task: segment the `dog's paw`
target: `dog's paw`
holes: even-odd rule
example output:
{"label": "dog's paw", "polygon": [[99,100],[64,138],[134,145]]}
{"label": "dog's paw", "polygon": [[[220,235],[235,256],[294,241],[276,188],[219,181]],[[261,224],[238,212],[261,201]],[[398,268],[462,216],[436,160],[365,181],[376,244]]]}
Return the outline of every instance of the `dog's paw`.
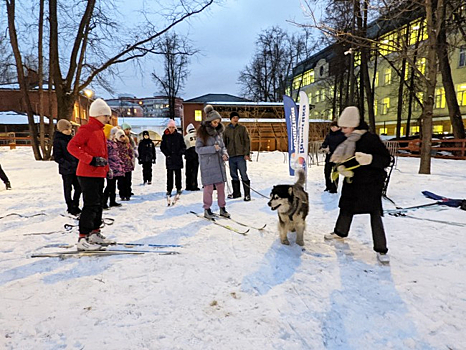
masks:
{"label": "dog's paw", "polygon": [[287,240],[289,239],[283,239],[285,240],[281,240],[281,243],[285,245],[290,245],[289,241]]}
{"label": "dog's paw", "polygon": [[300,246],[304,246],[304,241],[302,240],[297,240],[296,243],[297,244]]}

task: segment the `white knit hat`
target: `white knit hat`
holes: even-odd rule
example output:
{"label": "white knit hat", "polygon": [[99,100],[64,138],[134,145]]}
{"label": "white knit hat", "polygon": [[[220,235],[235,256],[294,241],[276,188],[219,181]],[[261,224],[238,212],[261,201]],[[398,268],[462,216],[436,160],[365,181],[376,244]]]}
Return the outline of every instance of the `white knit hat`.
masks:
{"label": "white knit hat", "polygon": [[123,130],[119,129],[115,132],[114,139],[116,140],[120,140],[121,136],[125,136],[125,132]]}
{"label": "white knit hat", "polygon": [[193,124],[191,122],[187,127],[186,129],[187,133],[191,132],[191,131],[195,130],[195,128]]}
{"label": "white knit hat", "polygon": [[338,121],[338,126],[341,127],[350,127],[355,128],[359,126],[360,122],[360,117],[358,108],[354,106],[349,106],[344,109],[340,116],[340,117]]}
{"label": "white knit hat", "polygon": [[89,112],[89,116],[91,117],[106,116],[111,116],[112,114],[111,110],[107,103],[102,99],[96,99],[90,106]]}

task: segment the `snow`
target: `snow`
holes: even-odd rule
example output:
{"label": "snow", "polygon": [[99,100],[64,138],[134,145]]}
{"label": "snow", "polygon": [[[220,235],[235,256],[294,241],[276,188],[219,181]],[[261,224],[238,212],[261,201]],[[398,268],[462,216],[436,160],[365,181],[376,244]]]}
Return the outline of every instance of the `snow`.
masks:
{"label": "snow", "polygon": [[[20,113],[13,111],[3,111],[5,112],[0,112],[0,125],[2,124],[6,124],[10,125],[15,124],[28,124],[28,118],[26,114]],[[34,115],[34,119],[35,123],[39,123],[40,121],[40,116],[36,115]],[[45,121],[48,122],[48,118],[45,118]]]}
{"label": "snow", "polygon": [[[7,349],[311,349],[466,349],[466,278],[465,239],[466,212],[456,208],[431,207],[411,212],[413,218],[385,216],[384,220],[391,258],[389,267],[378,263],[373,249],[368,215],[355,216],[348,240],[341,242],[324,242],[323,234],[332,231],[338,212],[338,195],[324,194],[323,166],[312,165],[309,169],[307,187],[310,199],[304,252],[295,243],[295,234],[290,234],[291,246],[280,245],[278,238],[276,213],[270,211],[266,199],[253,192],[253,201],[232,200],[226,205],[234,218],[257,225],[268,224],[264,231],[251,230],[246,237],[226,230],[187,213],[191,210],[201,212],[201,192],[185,192],[175,207],[166,208],[164,158],[158,153],[152,186],[141,186],[142,171],[139,165],[133,175],[134,199],[104,213],[104,217],[116,219],[114,224],[103,228],[105,236],[125,242],[182,244],[182,248],[167,248],[182,253],[178,255],[160,255],[154,254],[72,258],[30,258],[33,253],[64,250],[60,248],[44,248],[49,244],[77,242],[77,233],[63,230],[63,224],[77,224],[74,220],[61,216],[65,209],[57,163],[34,161],[30,148],[11,150],[0,150],[0,163],[10,179],[13,188],[10,192],[0,187],[0,296],[0,349]],[[427,190],[452,198],[464,198],[466,162],[432,159],[432,175],[418,175],[419,159],[399,158],[388,189],[388,195],[401,207],[431,202],[420,191]],[[253,189],[267,196],[275,183],[293,183],[282,153],[260,153],[259,160],[248,164]],[[41,213],[46,214],[32,217],[4,216],[11,213],[27,216]],[[386,210],[395,207],[390,202],[384,201]]]}

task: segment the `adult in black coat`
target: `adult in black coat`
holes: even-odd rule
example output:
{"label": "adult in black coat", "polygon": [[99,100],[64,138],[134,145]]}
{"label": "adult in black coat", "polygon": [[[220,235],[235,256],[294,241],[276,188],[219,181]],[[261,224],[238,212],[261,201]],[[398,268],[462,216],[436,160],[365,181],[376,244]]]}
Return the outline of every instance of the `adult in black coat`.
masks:
{"label": "adult in black coat", "polygon": [[[57,122],[57,130],[54,135],[53,148],[53,158],[59,165],[59,172],[62,176],[64,195],[67,206],[67,212],[73,215],[78,215],[81,211],[79,208],[79,200],[81,193],[81,189],[76,175],[76,171],[79,160],[69,153],[67,149],[68,144],[72,138],[71,134],[72,126],[68,120],[62,119]],[[74,194],[71,193],[74,187]]]}
{"label": "adult in black coat", "polygon": [[[388,263],[389,259],[387,254],[388,250],[382,219],[382,191],[386,173],[384,169],[390,164],[390,153],[378,136],[368,131],[368,126],[364,121],[360,121],[359,112],[356,107],[347,107],[343,112],[338,122],[348,140],[338,146],[330,160],[337,163],[337,169],[345,178],[339,203],[340,211],[334,230],[331,234],[324,235],[326,239],[343,238],[348,236],[353,216],[357,214],[370,214],[373,240],[373,248],[377,253],[378,259],[384,263]],[[346,161],[352,157],[351,161]]]}
{"label": "adult in black coat", "polygon": [[138,162],[142,165],[143,171],[143,178],[144,184],[148,183],[150,185],[152,182],[152,164],[156,164],[156,152],[155,147],[153,142],[150,138],[149,131],[143,131],[143,140],[140,141],[138,147]]}
{"label": "adult in black coat", "polygon": [[186,152],[186,147],[183,136],[177,131],[176,125],[174,120],[170,120],[167,128],[162,136],[161,149],[166,158],[167,180],[167,196],[170,196],[173,188],[173,175],[175,175],[175,185],[177,190],[177,194],[181,194],[182,183],[181,176],[181,170],[183,167],[183,160],[182,155]]}
{"label": "adult in black coat", "polygon": [[330,130],[320,148],[326,150],[326,155],[325,162],[324,173],[326,184],[325,192],[326,190],[330,193],[337,193],[338,185],[338,177],[334,182],[332,179],[332,169],[336,163],[331,162],[330,159],[339,144],[346,140],[345,136],[339,127],[337,121],[332,121],[330,125]]}

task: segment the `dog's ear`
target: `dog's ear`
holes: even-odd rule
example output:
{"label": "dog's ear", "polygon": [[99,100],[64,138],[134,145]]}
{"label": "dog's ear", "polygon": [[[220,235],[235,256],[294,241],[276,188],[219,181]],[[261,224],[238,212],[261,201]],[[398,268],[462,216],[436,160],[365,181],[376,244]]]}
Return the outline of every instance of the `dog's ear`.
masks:
{"label": "dog's ear", "polygon": [[288,190],[288,193],[291,197],[293,194],[293,188],[290,186]]}

